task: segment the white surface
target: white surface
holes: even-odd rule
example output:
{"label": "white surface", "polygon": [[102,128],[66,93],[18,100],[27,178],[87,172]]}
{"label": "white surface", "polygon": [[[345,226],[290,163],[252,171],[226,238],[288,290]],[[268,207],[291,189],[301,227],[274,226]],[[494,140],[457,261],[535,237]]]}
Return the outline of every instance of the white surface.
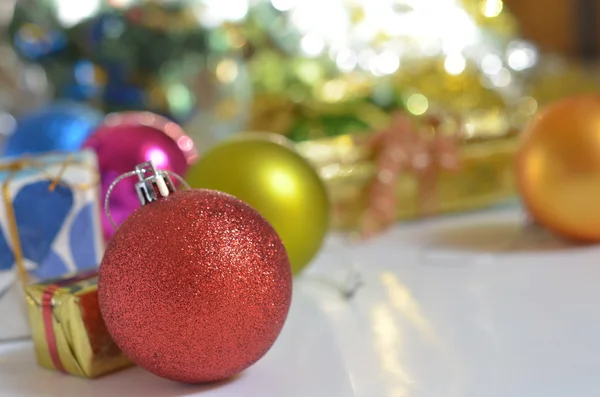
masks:
{"label": "white surface", "polygon": [[[196,396],[209,397],[530,397],[600,396],[600,287],[600,247],[570,248],[551,239],[522,235],[520,213],[514,209],[491,212],[412,224],[401,227],[370,243],[348,250],[335,238],[303,278],[297,280],[291,313],[280,339],[264,359],[237,378],[218,385],[202,386],[180,385],[157,378],[139,369],[133,369],[92,381],[65,376],[37,368],[29,342],[0,345],[0,396],[81,397],[111,396],[162,397]],[[351,256],[365,283],[353,300],[345,301],[335,289],[324,282],[327,278],[342,281],[348,272]]]}

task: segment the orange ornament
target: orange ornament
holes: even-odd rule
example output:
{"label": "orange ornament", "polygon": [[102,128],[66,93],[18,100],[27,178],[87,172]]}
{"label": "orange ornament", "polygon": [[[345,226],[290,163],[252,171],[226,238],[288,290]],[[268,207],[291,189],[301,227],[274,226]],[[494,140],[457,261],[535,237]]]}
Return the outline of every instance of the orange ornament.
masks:
{"label": "orange ornament", "polygon": [[522,141],[516,157],[516,176],[518,187],[524,202],[536,222],[557,234],[570,239],[586,242],[600,242],[600,96],[580,96],[560,101],[550,106],[538,114],[522,134]]}

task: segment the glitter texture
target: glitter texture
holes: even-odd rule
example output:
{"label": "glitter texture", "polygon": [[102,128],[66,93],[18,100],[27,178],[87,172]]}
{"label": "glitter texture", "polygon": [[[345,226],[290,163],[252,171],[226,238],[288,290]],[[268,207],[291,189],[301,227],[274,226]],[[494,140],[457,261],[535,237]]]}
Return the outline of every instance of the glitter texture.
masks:
{"label": "glitter texture", "polygon": [[253,208],[231,196],[210,190],[192,190],[180,192],[137,209],[123,224],[108,245],[100,270],[99,287],[99,303],[107,327],[118,346],[137,364],[155,374],[172,380],[191,383],[215,381],[229,377],[247,368],[263,356],[278,337],[287,315],[291,301],[292,279],[289,261],[283,244],[270,224]]}

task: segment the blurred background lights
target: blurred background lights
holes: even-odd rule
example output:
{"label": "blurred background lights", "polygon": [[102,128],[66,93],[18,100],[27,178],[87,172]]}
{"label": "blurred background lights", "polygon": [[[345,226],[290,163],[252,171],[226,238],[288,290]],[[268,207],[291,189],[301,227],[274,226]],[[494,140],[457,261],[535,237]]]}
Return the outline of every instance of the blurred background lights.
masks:
{"label": "blurred background lights", "polygon": [[100,9],[102,0],[56,0],[57,17],[60,23],[67,27],[73,26],[97,13]]}
{"label": "blurred background lights", "polygon": [[315,33],[310,33],[303,37],[301,43],[301,47],[303,52],[306,56],[313,57],[319,56],[325,48],[325,43],[323,39],[319,35]]}
{"label": "blurred background lights", "polygon": [[482,13],[485,17],[492,18],[497,17],[502,12],[503,8],[503,0],[482,0]]}
{"label": "blurred background lights", "polygon": [[444,63],[444,67],[447,73],[451,75],[459,75],[465,70],[466,66],[466,60],[463,56],[459,54],[449,55],[446,59]]}
{"label": "blurred background lights", "polygon": [[429,108],[429,104],[428,100],[424,95],[420,94],[412,94],[408,99],[406,103],[406,107],[409,112],[414,115],[419,116],[425,114]]}
{"label": "blurred background lights", "polygon": [[509,66],[516,71],[520,71],[528,69],[534,66],[537,62],[537,57],[538,57],[536,49],[528,43],[523,43],[518,41],[511,44],[507,51],[507,61]]}
{"label": "blurred background lights", "polygon": [[130,6],[133,5],[136,0],[108,0],[108,4],[112,7],[119,8],[125,8]]}
{"label": "blurred background lights", "polygon": [[343,99],[345,95],[347,90],[347,86],[345,82],[337,80],[331,80],[324,85],[322,95],[324,100],[330,102],[337,102]]}
{"label": "blurred background lights", "polygon": [[238,76],[239,71],[238,66],[236,62],[230,59],[225,59],[225,60],[220,61],[216,69],[216,74],[219,81],[223,83],[228,84],[234,82]]}
{"label": "blurred background lights", "polygon": [[345,49],[338,53],[336,57],[336,63],[339,69],[344,72],[349,72],[355,69],[358,63],[358,58],[355,52],[349,49]]}
{"label": "blurred background lights", "polygon": [[358,63],[363,70],[370,70],[372,59],[377,55],[374,50],[370,49],[366,49],[362,51],[361,51],[358,57]]}
{"label": "blurred background lights", "polygon": [[388,75],[392,74],[396,72],[400,66],[400,61],[398,55],[397,55],[391,51],[385,51],[372,59],[370,65],[370,69],[374,75],[379,76]]}
{"label": "blurred background lights", "polygon": [[481,68],[484,73],[488,75],[494,75],[500,72],[503,66],[501,58],[497,55],[493,54],[489,54],[484,56],[481,62]]}
{"label": "blurred background lights", "polygon": [[[400,8],[398,0],[302,0],[270,0],[275,9],[286,12],[287,29],[296,32],[301,36],[300,49],[305,56],[315,57],[327,52],[342,72],[352,71],[357,65],[377,76],[392,74],[398,70],[404,57],[434,56],[443,53],[450,56],[448,60],[448,69],[459,75],[464,68],[465,59],[461,59],[455,54],[459,54],[480,41],[479,30],[476,23],[459,2],[452,0],[436,0],[404,1]],[[502,2],[498,0],[489,0],[485,2],[486,16],[502,11]]]}
{"label": "blurred background lights", "polygon": [[[490,24],[506,23],[503,0],[471,0],[469,7],[464,0],[263,0],[282,14],[272,33],[277,37],[281,31],[291,32],[296,39],[296,54],[311,58],[328,57],[340,73],[357,73],[377,78],[394,75],[406,87],[419,92],[408,99],[407,106],[412,114],[423,115],[430,106],[439,106],[441,101],[445,101],[443,106],[454,106],[461,111],[468,107],[479,106],[479,101],[452,101],[434,84],[428,84],[415,68],[424,62],[434,68],[441,67],[446,77],[452,79],[452,90],[470,89],[465,85],[477,85],[490,104],[499,101],[513,102],[522,92],[522,72],[535,66],[538,58],[537,49],[528,42],[507,38],[481,28],[481,19],[495,19]],[[319,94],[324,101],[345,100],[351,88],[344,90],[336,83],[322,83]],[[306,81],[314,83],[323,78],[322,74]]]}
{"label": "blurred background lights", "polygon": [[493,84],[497,87],[502,88],[506,87],[510,84],[512,80],[512,76],[509,70],[505,68],[503,68],[496,74],[490,77]]}
{"label": "blurred background lights", "polygon": [[287,11],[294,7],[294,6],[296,2],[295,0],[272,0],[271,2],[274,8],[278,10],[279,11]]}
{"label": "blurred background lights", "polygon": [[211,28],[216,28],[226,22],[235,22],[243,20],[247,16],[249,9],[249,5],[248,0],[204,0],[203,4],[202,13],[200,17],[205,26]]}

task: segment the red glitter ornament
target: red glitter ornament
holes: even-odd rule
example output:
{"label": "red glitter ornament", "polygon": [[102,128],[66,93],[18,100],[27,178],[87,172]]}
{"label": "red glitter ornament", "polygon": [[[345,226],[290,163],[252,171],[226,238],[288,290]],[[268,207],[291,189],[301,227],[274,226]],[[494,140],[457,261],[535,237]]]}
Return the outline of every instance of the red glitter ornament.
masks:
{"label": "red glitter ornament", "polygon": [[110,242],[100,267],[99,286],[99,304],[107,327],[118,346],[138,365],[159,376],[181,382],[196,383],[220,380],[234,375],[250,366],[266,353],[279,335],[287,315],[291,301],[292,276],[285,248],[273,228],[257,211],[230,195],[208,190],[192,190],[178,192],[141,207],[124,222]]}

